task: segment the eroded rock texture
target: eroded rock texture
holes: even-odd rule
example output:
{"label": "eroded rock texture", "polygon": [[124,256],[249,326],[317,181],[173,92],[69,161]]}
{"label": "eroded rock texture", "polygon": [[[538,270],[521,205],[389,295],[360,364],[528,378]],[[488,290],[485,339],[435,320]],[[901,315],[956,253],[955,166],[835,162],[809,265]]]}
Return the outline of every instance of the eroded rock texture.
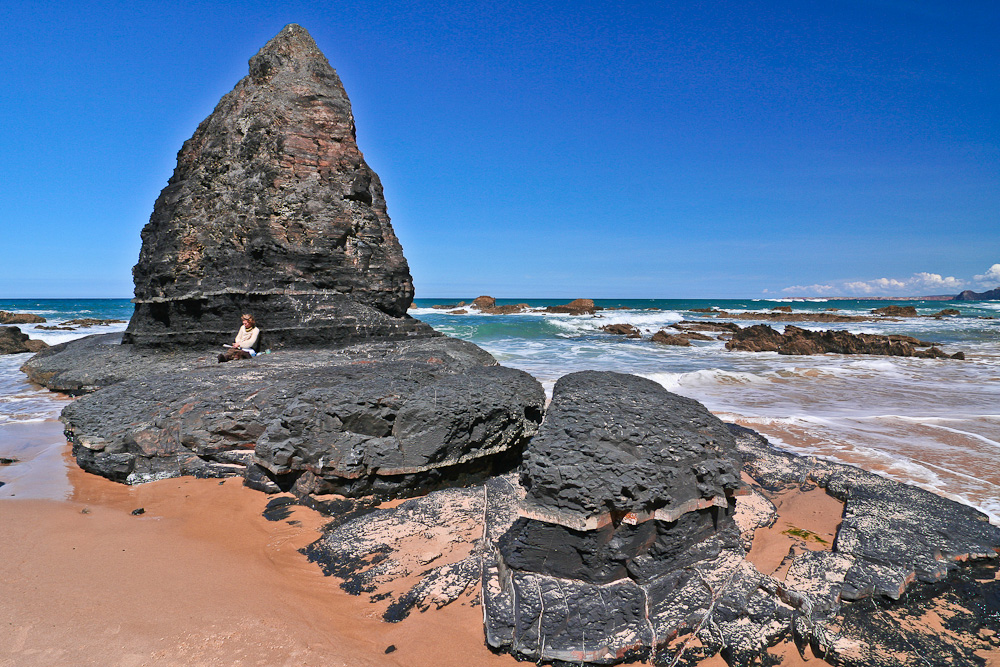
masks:
{"label": "eroded rock texture", "polygon": [[739,464],[732,436],[725,425],[695,401],[672,394],[650,380],[616,373],[587,371],[564,376],[556,385],[545,421],[527,450],[520,480],[526,492],[517,517],[497,540],[495,552],[485,565],[484,597],[488,643],[521,656],[542,660],[610,662],[653,649],[659,637],[676,633],[679,627],[669,600],[691,581],[693,570],[720,571],[717,559],[742,559],[739,533],[733,520],[734,494],[740,489]]}
{"label": "eroded rock texture", "polygon": [[405,315],[414,293],[408,266],[388,218],[381,183],[357,148],[352,108],[340,80],[305,29],[293,24],[286,27],[250,60],[250,72],[222,100],[181,149],[174,174],[156,202],[151,218],[143,231],[139,261],[134,268],[136,309],[123,340],[140,347],[216,346],[233,338],[243,312],[253,312],[263,333],[263,345],[272,348],[350,343],[374,337],[434,336],[432,329]]}
{"label": "eroded rock texture", "polygon": [[[97,345],[62,352],[72,359],[103,359],[114,376],[89,380],[109,384],[69,405],[61,415],[78,462],[86,470],[119,481],[134,483],[181,475],[209,477],[243,476],[248,484],[266,491],[293,490],[300,495],[337,492],[346,495],[374,494],[389,497],[485,477],[516,465],[523,445],[540,423],[545,395],[539,383],[524,372],[498,366],[489,354],[469,343],[444,337],[416,341],[371,343],[330,351],[292,351],[260,356],[249,362],[218,365],[212,357],[197,359],[168,354],[186,366],[170,372],[161,367],[166,360],[154,357],[158,372],[150,370],[129,346]],[[82,373],[64,369],[55,377],[84,379]]]}

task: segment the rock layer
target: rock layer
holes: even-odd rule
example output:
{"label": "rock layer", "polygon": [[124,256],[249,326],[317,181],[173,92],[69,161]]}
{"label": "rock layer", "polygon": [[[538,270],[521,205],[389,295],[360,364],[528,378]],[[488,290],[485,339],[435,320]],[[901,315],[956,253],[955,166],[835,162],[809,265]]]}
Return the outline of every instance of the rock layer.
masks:
{"label": "rock layer", "polygon": [[[164,353],[182,368],[165,370],[170,360],[160,359],[152,372],[129,346],[101,345],[63,349],[62,354],[82,361],[101,359],[120,362],[106,364],[114,375],[88,380],[108,383],[102,388],[71,403],[61,415],[77,461],[86,470],[121,482],[137,483],[182,475],[209,477],[243,476],[248,485],[268,491],[293,489],[300,495],[337,492],[346,495],[398,496],[467,479],[480,479],[516,464],[525,441],[536,431],[545,399],[540,384],[524,372],[498,366],[491,356],[470,343],[442,337],[419,341],[360,345],[334,352],[290,351],[261,356],[248,362],[220,365],[210,358],[192,359]],[[53,377],[87,382],[65,369]]]}
{"label": "rock layer", "polygon": [[352,108],[339,78],[304,28],[293,24],[286,27],[250,60],[250,72],[217,106],[181,149],[174,174],[156,202],[150,221],[143,230],[139,261],[134,268],[135,310],[123,341],[142,347],[186,347],[223,344],[233,337],[243,311],[254,313],[268,348],[346,344],[373,337],[433,336],[432,329],[405,315],[414,293],[408,266],[388,218],[381,183],[357,148]]}

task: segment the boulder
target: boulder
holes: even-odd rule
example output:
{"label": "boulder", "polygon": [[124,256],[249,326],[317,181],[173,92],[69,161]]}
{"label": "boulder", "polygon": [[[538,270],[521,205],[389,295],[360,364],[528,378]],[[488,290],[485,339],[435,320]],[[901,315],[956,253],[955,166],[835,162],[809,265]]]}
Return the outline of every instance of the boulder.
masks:
{"label": "boulder", "polygon": [[939,318],[947,316],[958,316],[962,313],[957,309],[951,308],[947,308],[949,309],[944,309],[930,316],[931,317]]}
{"label": "boulder", "polygon": [[232,340],[243,312],[253,313],[271,348],[346,345],[373,337],[400,338],[436,335],[431,328],[405,314],[414,292],[408,266],[388,218],[381,182],[366,163],[356,143],[354,116],[340,79],[305,29],[293,24],[286,27],[249,60],[249,73],[226,95],[179,151],[176,169],[158,199],[144,231],[139,259],[134,268],[135,308],[123,340],[138,347],[183,348],[214,346]]}
{"label": "boulder", "polygon": [[776,312],[780,312],[791,313],[793,309],[789,306],[778,306],[770,309],[772,310],[771,311]]}
{"label": "boulder", "polygon": [[598,310],[592,299],[577,299],[563,305],[545,307],[545,312],[575,315],[593,314]]}
{"label": "boulder", "polygon": [[43,323],[47,321],[46,318],[34,314],[26,313],[16,313],[0,310],[0,324],[5,325],[28,324]]}
{"label": "boulder", "polygon": [[32,339],[26,334],[22,333],[18,327],[14,326],[5,326],[0,328],[0,355],[5,354],[14,354],[32,352],[38,352],[49,347],[44,341]]}
{"label": "boulder", "polygon": [[[739,463],[729,430],[696,401],[671,394],[651,380],[610,372],[588,371],[566,375],[557,382],[545,420],[526,451],[520,479],[525,494],[516,517],[509,517],[492,553],[484,562],[484,606],[488,644],[524,659],[611,662],[649,652],[672,621],[650,617],[698,567],[722,572],[712,564],[727,551],[740,550],[739,534],[732,517],[735,493],[740,490]],[[487,535],[500,532],[487,526]]]}

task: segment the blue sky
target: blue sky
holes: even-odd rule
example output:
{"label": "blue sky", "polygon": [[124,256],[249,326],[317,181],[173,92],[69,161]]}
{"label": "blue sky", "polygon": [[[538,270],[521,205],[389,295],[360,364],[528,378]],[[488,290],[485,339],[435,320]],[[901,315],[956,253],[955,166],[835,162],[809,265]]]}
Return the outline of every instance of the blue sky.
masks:
{"label": "blue sky", "polygon": [[1000,284],[1000,3],[884,0],[647,2],[570,0],[543,2],[287,2],[7,2],[0,4],[0,128],[0,297],[128,297],[143,226],[174,167],[177,150],[247,70],[247,60],[288,22],[307,28],[340,75],[354,106],[360,148],[383,181],[390,215],[409,262],[419,297],[621,297],[654,298],[944,294]]}

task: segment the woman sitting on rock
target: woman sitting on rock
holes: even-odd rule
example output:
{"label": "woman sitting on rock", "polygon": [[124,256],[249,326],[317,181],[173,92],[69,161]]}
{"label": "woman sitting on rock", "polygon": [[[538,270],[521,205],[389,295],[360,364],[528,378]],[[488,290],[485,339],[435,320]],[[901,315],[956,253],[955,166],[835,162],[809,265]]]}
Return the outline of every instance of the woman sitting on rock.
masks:
{"label": "woman sitting on rock", "polygon": [[253,316],[249,314],[242,314],[242,325],[236,335],[234,343],[227,352],[219,355],[218,360],[220,363],[238,359],[249,359],[257,354],[254,348],[257,342],[260,331],[256,326]]}

